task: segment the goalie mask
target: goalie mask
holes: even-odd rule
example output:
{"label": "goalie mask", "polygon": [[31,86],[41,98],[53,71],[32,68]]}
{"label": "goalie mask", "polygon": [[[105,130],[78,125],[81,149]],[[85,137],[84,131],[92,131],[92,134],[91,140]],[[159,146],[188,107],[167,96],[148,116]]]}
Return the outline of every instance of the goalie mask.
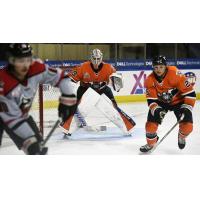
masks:
{"label": "goalie mask", "polygon": [[91,61],[94,66],[99,66],[102,61],[103,57],[103,56],[102,52],[98,49],[94,49],[93,51],[92,49],[91,56]]}

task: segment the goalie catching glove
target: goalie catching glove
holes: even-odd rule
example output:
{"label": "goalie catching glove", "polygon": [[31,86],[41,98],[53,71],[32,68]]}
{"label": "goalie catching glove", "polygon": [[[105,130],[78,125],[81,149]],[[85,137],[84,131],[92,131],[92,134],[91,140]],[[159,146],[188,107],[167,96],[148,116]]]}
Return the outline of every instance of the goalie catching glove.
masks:
{"label": "goalie catching glove", "polygon": [[121,88],[123,88],[122,74],[118,73],[113,73],[110,77],[111,82],[112,86],[115,91],[119,92]]}

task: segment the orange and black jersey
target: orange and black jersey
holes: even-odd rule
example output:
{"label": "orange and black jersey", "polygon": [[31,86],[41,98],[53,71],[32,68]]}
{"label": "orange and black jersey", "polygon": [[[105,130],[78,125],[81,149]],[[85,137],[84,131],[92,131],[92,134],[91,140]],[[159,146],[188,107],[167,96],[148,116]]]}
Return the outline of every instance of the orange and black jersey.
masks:
{"label": "orange and black jersey", "polygon": [[195,103],[196,97],[196,95],[192,85],[188,82],[187,78],[182,74],[180,72],[175,66],[167,66],[167,71],[164,77],[161,81],[158,80],[153,72],[149,75],[145,81],[146,95],[149,107],[154,107],[159,102],[172,106],[177,104],[182,103],[189,105],[193,107]]}
{"label": "orange and black jersey", "polygon": [[98,84],[104,83],[108,84],[109,82],[109,78],[112,73],[116,72],[116,69],[110,64],[102,62],[99,66],[98,70],[95,70],[92,63],[89,61],[82,63],[81,65],[74,68],[68,75],[72,80],[76,82],[80,81],[81,84],[85,84],[89,83],[91,84],[96,83],[100,83]]}

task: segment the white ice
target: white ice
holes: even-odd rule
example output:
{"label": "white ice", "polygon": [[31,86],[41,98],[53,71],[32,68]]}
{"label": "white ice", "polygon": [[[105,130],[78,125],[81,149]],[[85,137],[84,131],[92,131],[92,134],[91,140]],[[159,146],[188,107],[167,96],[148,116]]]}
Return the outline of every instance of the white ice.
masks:
{"label": "white ice", "polygon": [[[47,144],[49,148],[48,154],[53,155],[62,155],[60,154],[69,155],[136,155],[140,154],[139,150],[140,146],[146,144],[145,136],[145,132],[144,128],[148,111],[148,108],[145,102],[143,103],[139,103],[119,104],[120,109],[121,108],[131,116],[133,117],[137,124],[131,136],[123,136],[123,134],[117,127],[102,116],[102,115],[95,111],[91,113],[87,118],[88,124],[92,126],[107,126],[107,131],[103,132],[88,132],[81,129],[75,133],[69,138],[64,138],[63,135],[58,127]],[[185,149],[181,150],[178,147],[177,143],[177,139],[178,127],[175,128],[158,147],[151,155],[183,155],[187,154],[200,155],[200,127],[199,123],[200,119],[199,113],[200,101],[197,101],[193,111],[194,124],[194,128],[193,132],[189,135],[187,139],[187,143]],[[14,155],[23,154],[23,152],[18,150],[16,147],[6,134],[3,138],[2,145],[0,148],[0,154],[5,155]],[[162,125],[159,127],[158,134],[160,138],[176,123],[176,119],[172,111],[166,115]],[[45,115],[51,120],[55,120],[57,117],[57,110],[55,109],[50,111],[45,111]],[[48,132],[49,128],[45,130],[45,136]]]}

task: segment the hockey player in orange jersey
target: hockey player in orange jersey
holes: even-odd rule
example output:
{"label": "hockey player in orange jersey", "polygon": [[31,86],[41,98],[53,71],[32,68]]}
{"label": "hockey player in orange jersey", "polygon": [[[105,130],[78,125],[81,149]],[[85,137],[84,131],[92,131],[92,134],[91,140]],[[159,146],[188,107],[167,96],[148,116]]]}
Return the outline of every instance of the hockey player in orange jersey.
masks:
{"label": "hockey player in orange jersey", "polygon": [[[91,53],[91,59],[88,61],[83,63],[79,66],[75,67],[69,74],[69,76],[75,83],[80,82],[80,86],[78,87],[77,94],[77,102],[80,103],[81,98],[86,91],[90,88],[91,88],[101,95],[104,94],[110,99],[113,104],[114,107],[116,108],[124,122],[128,130],[132,129],[135,125],[135,122],[125,113],[118,107],[115,99],[111,89],[108,85],[110,81],[112,84],[113,89],[118,92],[122,87],[122,80],[121,75],[116,73],[116,69],[110,64],[106,63],[102,61],[103,57],[103,56],[102,52],[98,49],[94,49]],[[60,116],[64,122],[60,125],[66,130],[68,130],[73,116],[69,117],[67,112],[65,116]],[[65,105],[61,105],[60,108],[61,111],[65,109]]]}
{"label": "hockey player in orange jersey", "polygon": [[186,137],[192,132],[193,128],[193,123],[192,110],[194,106],[196,98],[196,95],[192,85],[189,82],[185,76],[178,71],[177,67],[173,66],[167,66],[166,59],[164,56],[156,56],[153,60],[153,71],[147,78],[145,82],[147,103],[149,107],[149,111],[145,127],[146,131],[146,136],[147,144],[141,147],[140,150],[142,152],[147,152],[152,149],[158,140],[157,131],[158,127],[162,122],[165,116],[168,111],[173,111],[178,121],[182,115],[184,116],[183,120],[179,122],[178,145],[181,150],[185,147],[186,143]]}

